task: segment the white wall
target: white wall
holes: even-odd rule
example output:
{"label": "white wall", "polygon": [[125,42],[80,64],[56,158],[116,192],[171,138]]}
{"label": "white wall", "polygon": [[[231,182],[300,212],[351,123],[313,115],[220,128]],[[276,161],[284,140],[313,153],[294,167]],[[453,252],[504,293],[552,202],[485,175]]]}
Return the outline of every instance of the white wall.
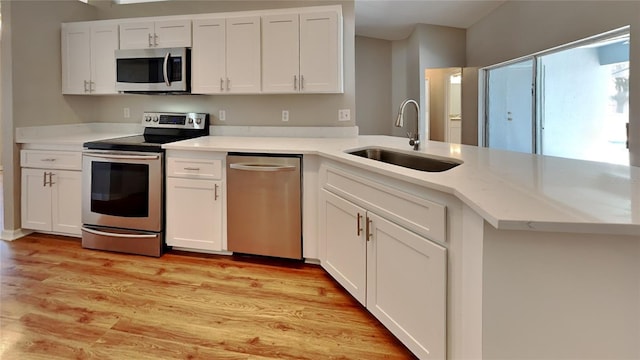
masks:
{"label": "white wall", "polygon": [[[467,31],[466,43],[467,49],[467,67],[483,67],[527,55],[631,24],[630,77],[630,130],[631,164],[640,167],[640,1],[507,1],[487,16],[472,26]],[[468,120],[463,126],[464,141],[477,136],[477,129],[466,125],[470,123],[477,123],[477,100],[463,95],[463,106],[464,116]]]}

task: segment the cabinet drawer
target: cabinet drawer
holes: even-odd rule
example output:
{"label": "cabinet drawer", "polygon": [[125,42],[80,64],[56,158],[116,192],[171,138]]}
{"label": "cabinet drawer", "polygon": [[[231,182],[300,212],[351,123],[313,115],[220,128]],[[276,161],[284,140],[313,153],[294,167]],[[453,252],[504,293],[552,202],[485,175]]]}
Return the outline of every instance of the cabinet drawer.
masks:
{"label": "cabinet drawer", "polygon": [[337,169],[327,168],[324,188],[336,194],[354,202],[406,228],[435,241],[446,242],[446,206],[408,193],[386,185],[341,171]]}
{"label": "cabinet drawer", "polygon": [[70,170],[81,170],[82,166],[82,156],[81,152],[67,151],[51,151],[29,150],[21,150],[21,167],[38,168],[48,168]]}
{"label": "cabinet drawer", "polygon": [[167,165],[167,176],[174,177],[204,179],[221,179],[222,175],[222,161],[214,159],[196,159],[174,158],[169,158]]}

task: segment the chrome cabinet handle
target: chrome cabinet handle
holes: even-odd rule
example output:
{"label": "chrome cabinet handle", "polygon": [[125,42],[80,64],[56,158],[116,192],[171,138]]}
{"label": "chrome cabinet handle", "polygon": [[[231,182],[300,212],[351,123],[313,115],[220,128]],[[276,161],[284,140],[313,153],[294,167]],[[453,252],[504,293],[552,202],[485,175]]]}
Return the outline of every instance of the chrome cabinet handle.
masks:
{"label": "chrome cabinet handle", "polygon": [[43,172],[43,187],[46,187],[47,183],[46,179],[47,175],[47,172]]}
{"label": "chrome cabinet handle", "polygon": [[189,171],[199,171],[200,169],[201,168],[193,167],[185,167],[182,169]]}
{"label": "chrome cabinet handle", "polygon": [[221,76],[220,81],[220,91],[224,91],[224,80]]}
{"label": "chrome cabinet handle", "polygon": [[243,163],[233,163],[228,166],[232,169],[248,171],[272,172],[283,171],[294,171],[296,168],[296,166],[288,165],[279,165],[265,164]]}
{"label": "chrome cabinet handle", "polygon": [[304,90],[304,76],[302,75],[300,75],[300,90]]}
{"label": "chrome cabinet handle", "polygon": [[85,93],[89,91],[88,88],[88,81],[86,80],[84,80],[84,91]]}
{"label": "chrome cabinet handle", "polygon": [[53,162],[57,160],[54,158],[45,158],[40,160],[40,161],[49,162]]}
{"label": "chrome cabinet handle", "polygon": [[214,200],[217,201],[219,197],[218,191],[219,187],[219,185],[217,184],[215,184],[214,189]]}
{"label": "chrome cabinet handle", "polygon": [[89,81],[89,92],[94,92],[95,90],[95,82],[91,81]]}
{"label": "chrome cabinet handle", "polygon": [[52,180],[53,173],[51,172],[48,173],[49,177],[49,187],[52,187],[53,184],[55,184]]}
{"label": "chrome cabinet handle", "polygon": [[230,80],[228,77],[226,80],[226,90],[229,91],[230,89]]}
{"label": "chrome cabinet handle", "polygon": [[367,242],[370,241],[373,236],[373,235],[374,234],[370,233],[372,222],[372,221],[367,215],[366,222],[366,240]]}
{"label": "chrome cabinet handle", "polygon": [[148,46],[151,47],[153,46],[152,41],[152,34],[150,33],[148,33]]}
{"label": "chrome cabinet handle", "polygon": [[294,90],[298,90],[297,77],[297,75],[292,76],[294,77]]}
{"label": "chrome cabinet handle", "polygon": [[158,45],[158,35],[154,33],[154,46],[157,47]]}
{"label": "chrome cabinet handle", "polygon": [[362,230],[363,230],[361,225],[362,215],[359,213],[357,213],[357,236],[359,237],[361,234]]}

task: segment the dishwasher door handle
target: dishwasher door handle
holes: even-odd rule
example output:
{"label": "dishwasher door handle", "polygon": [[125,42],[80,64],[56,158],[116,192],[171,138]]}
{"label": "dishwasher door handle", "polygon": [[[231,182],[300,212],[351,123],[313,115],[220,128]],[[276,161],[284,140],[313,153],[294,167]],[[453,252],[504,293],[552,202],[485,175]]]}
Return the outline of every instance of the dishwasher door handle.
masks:
{"label": "dishwasher door handle", "polygon": [[228,165],[231,169],[247,171],[269,172],[288,171],[292,171],[296,170],[297,166],[293,165],[278,165],[270,164],[248,163],[232,163]]}

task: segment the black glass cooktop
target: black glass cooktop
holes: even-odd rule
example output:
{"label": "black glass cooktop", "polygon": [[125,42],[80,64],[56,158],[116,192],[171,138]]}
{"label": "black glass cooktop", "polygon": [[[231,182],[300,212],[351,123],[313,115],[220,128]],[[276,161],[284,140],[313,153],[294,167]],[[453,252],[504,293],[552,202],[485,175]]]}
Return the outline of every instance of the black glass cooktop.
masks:
{"label": "black glass cooktop", "polygon": [[97,150],[116,150],[125,151],[148,152],[162,152],[162,144],[204,136],[204,133],[187,133],[189,134],[165,135],[157,135],[149,134],[129,136],[95,141],[87,142],[83,144],[85,148]]}

